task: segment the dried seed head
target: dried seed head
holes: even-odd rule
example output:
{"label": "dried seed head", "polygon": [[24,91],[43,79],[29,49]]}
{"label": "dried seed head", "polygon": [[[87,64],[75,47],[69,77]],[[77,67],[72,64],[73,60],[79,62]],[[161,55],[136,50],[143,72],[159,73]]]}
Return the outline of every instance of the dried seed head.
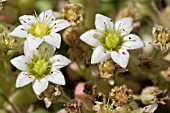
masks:
{"label": "dried seed head", "polygon": [[122,86],[117,87],[119,86],[115,86],[115,87],[111,89],[109,96],[109,97],[116,107],[117,106],[123,106],[131,102],[133,98],[132,95],[132,90],[127,88],[128,87],[124,85]]}
{"label": "dried seed head", "polygon": [[77,25],[82,21],[83,21],[84,15],[84,7],[82,5],[78,4],[72,4],[74,3],[70,4],[66,4],[63,9],[62,11],[64,16],[63,18],[70,22],[71,24],[76,26]]}
{"label": "dried seed head", "polygon": [[164,102],[170,98],[166,95],[166,91],[165,90],[163,91],[157,87],[151,86],[152,87],[147,87],[144,89],[143,90],[141,94],[141,99],[143,103],[147,105],[154,104],[164,104],[162,105],[167,104]]}
{"label": "dried seed head", "polygon": [[154,26],[152,32],[153,36],[153,40],[152,45],[153,43],[154,47],[161,50],[161,52],[165,52],[169,49],[170,43],[170,29],[166,27],[164,27],[160,25],[159,25],[155,27]]}
{"label": "dried seed head", "polygon": [[55,85],[51,83],[49,83],[48,88],[42,93],[40,93],[42,94],[38,96],[37,94],[37,96],[39,100],[43,100],[44,101],[47,108],[49,108],[51,106],[52,102],[56,97],[61,95],[61,93],[57,85]]}

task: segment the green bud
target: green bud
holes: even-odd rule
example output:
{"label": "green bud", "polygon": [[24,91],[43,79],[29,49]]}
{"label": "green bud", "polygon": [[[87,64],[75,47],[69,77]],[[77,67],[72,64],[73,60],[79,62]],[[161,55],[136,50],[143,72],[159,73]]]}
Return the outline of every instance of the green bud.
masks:
{"label": "green bud", "polygon": [[75,4],[71,3],[73,4],[66,4],[64,7],[62,11],[63,13],[63,18],[70,22],[72,25],[77,25],[81,22],[83,21],[85,11],[84,13],[84,7],[80,4]]}

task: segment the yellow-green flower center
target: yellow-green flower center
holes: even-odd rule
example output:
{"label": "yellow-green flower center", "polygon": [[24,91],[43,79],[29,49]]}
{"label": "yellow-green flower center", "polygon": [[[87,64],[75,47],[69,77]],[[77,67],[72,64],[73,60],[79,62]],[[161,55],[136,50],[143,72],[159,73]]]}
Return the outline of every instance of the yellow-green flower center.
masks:
{"label": "yellow-green flower center", "polygon": [[30,75],[35,76],[36,79],[41,79],[50,74],[51,70],[51,64],[52,66],[51,61],[50,63],[46,57],[42,58],[35,56],[34,56],[31,63],[28,64],[29,74]]}
{"label": "yellow-green flower center", "polygon": [[111,51],[120,49],[122,45],[124,42],[122,35],[121,37],[121,32],[119,31],[115,31],[107,29],[106,29],[101,37],[99,37],[99,39],[102,45],[104,46],[105,50],[111,50]]}
{"label": "yellow-green flower center", "polygon": [[36,24],[32,24],[30,29],[28,31],[29,33],[36,37],[38,37],[45,36],[50,34],[52,28],[46,23],[48,22],[42,21],[43,22],[37,21],[37,23]]}

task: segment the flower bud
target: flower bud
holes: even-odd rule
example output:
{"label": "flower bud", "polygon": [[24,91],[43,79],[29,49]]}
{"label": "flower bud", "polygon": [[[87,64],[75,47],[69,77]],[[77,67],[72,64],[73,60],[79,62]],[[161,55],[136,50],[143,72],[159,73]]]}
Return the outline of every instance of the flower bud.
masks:
{"label": "flower bud", "polygon": [[147,105],[154,104],[164,104],[162,105],[167,104],[164,102],[170,98],[166,95],[166,91],[163,91],[158,88],[159,87],[149,86],[151,87],[147,87],[144,89],[143,90],[141,94],[141,99],[142,103]]}
{"label": "flower bud", "polygon": [[16,37],[10,36],[10,34],[7,27],[6,27],[2,25],[0,25],[0,56],[2,59],[6,59],[12,57],[12,55],[17,51],[15,50],[17,45],[17,42],[15,38]]}
{"label": "flower bud", "polygon": [[105,78],[109,78],[113,75],[115,74],[116,68],[118,65],[117,64],[112,61],[114,60],[108,60],[104,62],[102,62],[100,63],[99,68],[101,77]]}
{"label": "flower bud", "polygon": [[127,88],[128,87],[124,85],[122,86],[115,86],[115,87],[111,89],[111,91],[109,95],[109,97],[116,107],[117,106],[122,106],[126,105],[131,102],[133,98],[132,94],[132,90]]}
{"label": "flower bud", "polygon": [[154,46],[156,48],[161,50],[161,52],[165,52],[169,49],[170,43],[170,29],[166,27],[161,26],[160,24],[159,26],[153,27],[152,34],[153,34],[153,38],[154,38],[152,43]]}
{"label": "flower bud", "polygon": [[62,10],[64,17],[63,18],[70,22],[70,23],[75,26],[78,25],[82,20],[83,22],[84,12],[84,7],[80,4],[76,4],[70,3],[72,4],[67,4],[65,5],[63,10]]}

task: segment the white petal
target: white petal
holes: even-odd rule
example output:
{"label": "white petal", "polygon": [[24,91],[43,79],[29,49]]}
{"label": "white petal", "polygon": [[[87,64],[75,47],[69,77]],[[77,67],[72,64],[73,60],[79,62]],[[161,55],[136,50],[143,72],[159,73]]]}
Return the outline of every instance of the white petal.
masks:
{"label": "white petal", "polygon": [[65,79],[63,75],[60,71],[56,70],[57,71],[53,71],[51,75],[49,75],[45,78],[49,79],[47,80],[55,84],[64,85],[65,85]]}
{"label": "white petal", "polygon": [[140,48],[144,47],[144,43],[143,42],[140,38],[140,37],[134,34],[130,34],[124,37],[125,42],[126,41],[122,46],[123,48],[131,50]]}
{"label": "white petal", "polygon": [[36,78],[33,76],[28,76],[28,72],[21,72],[18,76],[16,82],[16,86],[17,88],[22,87],[28,84],[34,80]]}
{"label": "white petal", "polygon": [[52,32],[54,33],[49,34],[52,36],[45,36],[43,37],[46,42],[50,44],[59,49],[61,44],[61,38],[60,34],[56,33]]}
{"label": "white petal", "polygon": [[36,80],[33,84],[33,89],[36,94],[36,95],[40,95],[41,93],[47,89],[48,85],[48,80],[45,78],[40,79],[42,80]]}
{"label": "white petal", "polygon": [[29,37],[26,39],[26,42],[28,46],[28,47],[32,53],[36,53],[35,52],[43,41],[43,38],[39,38]]}
{"label": "white petal", "polygon": [[143,108],[145,112],[150,113],[155,113],[153,112],[157,109],[158,105],[156,104],[152,105],[150,105]]}
{"label": "white petal", "polygon": [[130,17],[126,17],[121,19],[120,18],[117,22],[116,20],[115,26],[115,30],[120,30],[123,37],[124,34],[125,35],[129,34],[132,30],[133,28],[133,19]]}
{"label": "white petal", "polygon": [[58,69],[66,66],[71,63],[71,60],[66,57],[62,55],[58,54],[59,55],[56,55],[50,58],[50,60],[53,64],[52,63],[52,67],[54,67]]}
{"label": "white petal", "polygon": [[95,21],[96,30],[97,29],[103,31],[106,29],[113,29],[113,24],[112,19],[109,18],[105,16],[100,14],[96,14]]}
{"label": "white petal", "polygon": [[86,43],[90,45],[95,47],[100,45],[100,41],[98,39],[102,34],[103,33],[99,30],[90,30],[86,32],[80,36],[80,39]]}
{"label": "white petal", "polygon": [[29,44],[26,40],[24,43],[24,53],[26,57],[31,58],[33,58],[31,57],[35,54],[33,54],[34,52],[30,50],[30,47],[28,47],[32,45],[29,45],[30,43]]}
{"label": "white petal", "polygon": [[104,47],[103,46],[100,46],[96,47],[92,54],[91,61],[92,65],[93,64],[105,61],[110,58],[110,57],[109,53],[108,53],[104,51]]}
{"label": "white petal", "polygon": [[11,63],[18,69],[23,71],[27,71],[28,69],[27,65],[29,61],[29,57],[28,59],[27,57],[22,55],[23,56],[16,57],[11,60]]}
{"label": "white petal", "polygon": [[27,30],[26,31],[26,27],[24,25],[20,25],[14,29],[11,33],[10,35],[22,38],[28,38],[26,37],[30,36]]}
{"label": "white petal", "polygon": [[19,18],[20,22],[27,27],[27,29],[31,27],[31,24],[35,24],[36,22],[36,20],[34,16],[30,15],[24,15],[20,17]]}
{"label": "white petal", "polygon": [[45,56],[49,59],[50,58],[54,55],[56,48],[47,43],[42,43],[38,49],[39,55],[41,56]]}
{"label": "white petal", "polygon": [[63,19],[59,19],[55,21],[49,26],[54,28],[52,28],[52,32],[57,32],[62,30],[70,26],[71,24],[67,21]]}
{"label": "white petal", "polygon": [[48,10],[47,10],[43,12],[39,15],[40,20],[42,21],[46,21],[49,25],[53,22],[55,21],[56,17],[52,10],[50,9]]}
{"label": "white petal", "polygon": [[111,57],[113,60],[115,62],[121,66],[122,68],[126,68],[128,63],[129,58],[129,54],[127,50],[123,49],[120,49],[118,52],[114,51],[111,52]]}

